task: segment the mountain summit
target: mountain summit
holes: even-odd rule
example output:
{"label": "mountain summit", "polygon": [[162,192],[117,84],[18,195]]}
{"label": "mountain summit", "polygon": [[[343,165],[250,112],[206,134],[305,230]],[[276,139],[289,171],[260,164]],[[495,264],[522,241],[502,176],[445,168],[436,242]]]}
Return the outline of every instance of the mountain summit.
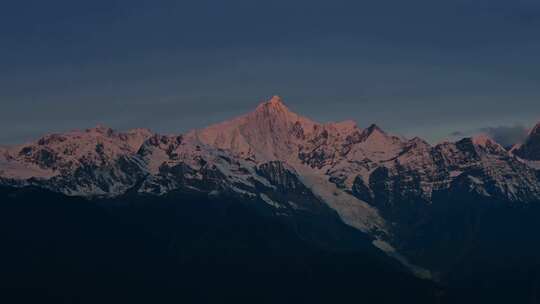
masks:
{"label": "mountain summit", "polygon": [[274,95],[267,101],[263,102],[257,107],[256,111],[261,111],[286,112],[290,112],[289,110],[284,103],[283,99],[279,96],[278,95]]}
{"label": "mountain summit", "polygon": [[539,123],[530,130],[528,135],[524,143],[514,148],[514,154],[526,160],[535,161],[540,161],[540,123]]}
{"label": "mountain summit", "polygon": [[299,115],[291,111],[284,103],[281,97],[274,95],[271,99],[258,105],[254,111],[245,115],[199,130],[191,132],[188,136],[193,136],[206,144],[228,150],[241,157],[259,160],[285,160],[298,153],[298,146],[318,130],[322,129],[321,125],[308,118]]}

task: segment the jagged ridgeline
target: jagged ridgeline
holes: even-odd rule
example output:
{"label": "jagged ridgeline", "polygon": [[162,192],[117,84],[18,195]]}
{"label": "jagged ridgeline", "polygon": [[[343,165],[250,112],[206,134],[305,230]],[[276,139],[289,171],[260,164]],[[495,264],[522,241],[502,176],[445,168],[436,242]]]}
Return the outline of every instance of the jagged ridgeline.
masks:
{"label": "jagged ridgeline", "polygon": [[[84,249],[95,233],[108,244],[97,242],[95,246],[110,246],[112,253],[128,257],[127,247],[134,256],[146,262],[151,254],[162,259],[160,271],[173,264],[164,281],[186,284],[170,278],[190,265],[201,265],[218,256],[215,266],[201,272],[208,276],[237,271],[243,264],[255,267],[250,275],[272,273],[265,279],[282,280],[288,293],[294,294],[291,279],[306,280],[306,276],[320,284],[319,278],[340,277],[330,289],[339,294],[339,284],[344,285],[343,296],[353,295],[354,286],[343,283],[351,280],[368,281],[364,276],[373,278],[367,295],[383,294],[384,279],[390,280],[387,288],[405,296],[405,285],[419,301],[443,301],[457,299],[503,301],[532,301],[538,290],[540,243],[537,234],[540,216],[540,125],[533,128],[525,142],[508,150],[484,135],[432,145],[419,138],[409,139],[389,134],[374,124],[363,130],[353,122],[319,123],[291,112],[279,97],[275,96],[248,114],[202,129],[176,135],[159,135],[143,128],[122,132],[105,127],[48,135],[32,143],[0,149],[0,177],[5,236],[12,248],[17,248],[16,239],[31,240],[38,252],[47,252],[48,258],[61,259],[68,243]],[[34,244],[31,233],[22,228],[36,226],[38,222],[43,234],[60,235],[61,251],[47,251],[47,242]],[[72,226],[71,215],[81,221],[78,230],[65,234]],[[124,236],[134,241],[123,246],[113,243]],[[128,263],[116,272],[123,274],[133,265]],[[295,274],[288,278],[282,277],[290,267]],[[256,268],[267,260],[272,267]],[[50,221],[58,222],[59,232],[52,227]],[[113,234],[111,238],[104,236],[109,227]],[[66,255],[80,257],[82,253],[77,251]],[[252,252],[245,246],[256,241]],[[231,282],[227,282],[228,290],[235,290]]]}

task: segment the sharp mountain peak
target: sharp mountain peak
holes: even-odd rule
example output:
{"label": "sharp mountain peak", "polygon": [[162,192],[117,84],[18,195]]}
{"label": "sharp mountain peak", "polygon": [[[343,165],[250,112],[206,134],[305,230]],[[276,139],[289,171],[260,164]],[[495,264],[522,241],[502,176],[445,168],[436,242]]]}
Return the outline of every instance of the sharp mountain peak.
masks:
{"label": "sharp mountain peak", "polygon": [[373,123],[366,129],[368,134],[371,134],[375,132],[378,132],[383,134],[386,135],[386,132],[381,129],[378,125]]}
{"label": "sharp mountain peak", "polygon": [[280,96],[275,95],[269,99],[259,104],[254,111],[248,114],[247,116],[256,119],[264,119],[268,118],[274,120],[280,119],[281,120],[285,120],[294,123],[298,120],[307,120],[307,119],[291,111],[285,104],[283,100]]}
{"label": "sharp mountain peak", "polygon": [[528,136],[540,135],[540,122],[538,122],[529,132]]}

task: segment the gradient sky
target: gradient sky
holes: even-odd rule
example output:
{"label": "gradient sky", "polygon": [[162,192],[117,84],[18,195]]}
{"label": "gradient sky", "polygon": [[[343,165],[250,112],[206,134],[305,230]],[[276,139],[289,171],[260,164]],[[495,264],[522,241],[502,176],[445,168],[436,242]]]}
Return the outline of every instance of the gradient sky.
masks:
{"label": "gradient sky", "polygon": [[163,133],[176,133],[204,126],[251,110],[262,100],[274,94],[281,95],[292,110],[319,121],[356,120],[361,127],[376,123],[386,130],[407,136],[418,135],[432,141],[455,135],[512,128],[524,129],[540,119],[540,1],[534,0],[409,0],[345,1],[291,0],[139,1],[95,0],[91,1],[19,0],[0,3],[0,144],[23,142],[46,133],[85,128],[101,124],[120,129],[144,127]]}

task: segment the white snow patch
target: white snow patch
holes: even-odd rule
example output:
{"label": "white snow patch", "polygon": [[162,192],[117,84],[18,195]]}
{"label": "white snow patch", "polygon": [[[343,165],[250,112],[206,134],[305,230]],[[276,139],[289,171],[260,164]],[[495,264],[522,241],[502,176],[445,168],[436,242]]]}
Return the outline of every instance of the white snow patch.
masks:
{"label": "white snow patch", "polygon": [[453,178],[454,178],[462,174],[464,172],[459,170],[458,170],[454,170],[450,172],[450,177]]}
{"label": "white snow patch", "polygon": [[260,196],[261,199],[265,202],[271,206],[275,207],[276,208],[281,208],[281,205],[273,200],[265,194],[263,193],[261,193]]}
{"label": "white snow patch", "polygon": [[300,178],[305,185],[318,197],[336,211],[345,223],[364,232],[371,233],[376,231],[381,232],[388,233],[384,219],[379,214],[377,210],[368,204],[347,193],[329,181],[327,176],[322,175],[315,170],[307,166],[298,164],[294,167],[300,174]]}
{"label": "white snow patch", "polygon": [[420,278],[425,279],[434,279],[431,271],[426,269],[410,263],[404,256],[398,253],[394,247],[387,242],[379,239],[376,239],[371,243],[376,247],[387,254],[389,256],[396,259],[403,265],[412,271],[414,275]]}
{"label": "white snow patch", "polygon": [[537,170],[540,170],[540,161],[526,161],[526,164],[530,167]]}
{"label": "white snow patch", "polygon": [[293,209],[298,210],[302,210],[306,208],[303,208],[294,202],[292,201],[288,201],[288,203]]}

